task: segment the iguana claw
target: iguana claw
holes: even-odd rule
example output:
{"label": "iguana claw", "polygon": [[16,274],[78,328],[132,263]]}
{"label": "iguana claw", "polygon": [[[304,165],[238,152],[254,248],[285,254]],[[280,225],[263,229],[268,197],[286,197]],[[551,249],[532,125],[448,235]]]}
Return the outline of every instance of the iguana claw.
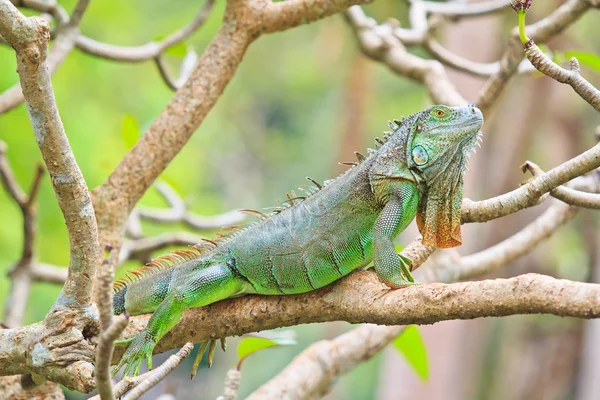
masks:
{"label": "iguana claw", "polygon": [[404,275],[408,282],[415,283],[414,279],[411,273],[410,268],[412,265],[412,260],[409,258],[399,253],[397,254],[400,258],[401,263],[400,264],[402,271],[403,275]]}
{"label": "iguana claw", "polygon": [[129,346],[119,362],[112,372],[113,377],[122,369],[124,368],[123,375],[129,375],[131,371],[133,376],[137,376],[145,358],[149,370],[152,370],[152,353],[156,344],[149,334],[144,330],[134,337],[135,338],[114,342],[117,346],[129,344]]}
{"label": "iguana claw", "polygon": [[[208,352],[207,361],[209,369],[212,366],[214,354],[216,347],[217,343],[216,339],[212,339],[208,341],[202,342],[195,359],[192,368],[191,375],[191,379],[194,379],[197,373],[197,370],[200,363],[204,354],[208,347]],[[220,342],[222,350],[225,351],[226,349],[226,338],[220,338]]]}

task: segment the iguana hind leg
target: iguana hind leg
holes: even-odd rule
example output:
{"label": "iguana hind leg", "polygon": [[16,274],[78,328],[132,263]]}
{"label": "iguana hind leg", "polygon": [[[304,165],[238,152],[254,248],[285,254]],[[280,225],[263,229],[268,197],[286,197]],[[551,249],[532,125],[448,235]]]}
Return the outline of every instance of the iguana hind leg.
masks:
{"label": "iguana hind leg", "polygon": [[129,347],[114,370],[113,375],[124,367],[124,375],[131,373],[138,375],[141,364],[145,359],[150,370],[152,366],[152,351],[160,339],[178,323],[184,310],[208,305],[240,293],[247,283],[233,273],[231,268],[224,264],[216,264],[196,271],[194,276],[187,276],[179,286],[174,282],[175,286],[155,311],[144,330],[139,333],[134,339],[121,342],[123,344],[130,342]]}

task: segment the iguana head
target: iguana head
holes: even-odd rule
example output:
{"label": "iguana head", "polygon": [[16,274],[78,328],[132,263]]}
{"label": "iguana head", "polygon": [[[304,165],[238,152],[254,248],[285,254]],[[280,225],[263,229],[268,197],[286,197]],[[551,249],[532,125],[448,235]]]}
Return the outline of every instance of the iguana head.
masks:
{"label": "iguana head", "polygon": [[415,115],[410,126],[406,142],[406,158],[409,169],[423,181],[425,189],[421,196],[417,217],[417,224],[424,244],[440,248],[455,247],[462,243],[460,226],[463,191],[463,176],[469,156],[480,136],[483,119],[481,111],[476,106],[454,107],[436,105]]}

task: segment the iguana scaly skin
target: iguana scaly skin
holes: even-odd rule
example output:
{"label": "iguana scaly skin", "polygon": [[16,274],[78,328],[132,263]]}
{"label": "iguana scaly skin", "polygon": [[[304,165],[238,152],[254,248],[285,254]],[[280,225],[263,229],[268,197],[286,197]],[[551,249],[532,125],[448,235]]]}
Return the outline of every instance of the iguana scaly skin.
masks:
{"label": "iguana scaly skin", "polygon": [[152,351],[159,340],[178,323],[184,310],[204,306],[227,298],[248,294],[281,295],[308,292],[327,285],[373,261],[374,268],[380,279],[394,289],[413,284],[409,260],[397,254],[393,239],[417,216],[417,222],[424,244],[436,247],[453,247],[461,244],[460,215],[463,191],[463,176],[470,153],[479,139],[483,119],[481,111],[474,106],[452,107],[438,105],[391,124],[392,132],[386,132],[384,139],[378,139],[377,150],[369,149],[368,158],[357,153],[359,161],[337,178],[315,188],[305,197],[288,196],[288,206],[267,214],[256,212],[260,220],[215,242],[207,241],[191,250],[180,251],[160,258],[115,286],[114,313],[120,314],[126,311],[131,314],[153,313],[145,329],[133,339],[122,343],[131,343],[117,367],[136,374],[145,358],[150,368]]}

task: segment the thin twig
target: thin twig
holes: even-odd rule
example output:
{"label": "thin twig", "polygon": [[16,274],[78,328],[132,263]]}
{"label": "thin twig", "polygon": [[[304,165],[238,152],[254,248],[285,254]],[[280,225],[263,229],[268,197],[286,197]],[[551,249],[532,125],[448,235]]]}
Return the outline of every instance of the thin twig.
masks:
{"label": "thin twig", "polygon": [[241,372],[237,368],[233,368],[228,371],[225,379],[224,390],[223,395],[219,396],[216,400],[237,400],[238,397],[237,394],[241,380]]}
{"label": "thin twig", "polygon": [[76,46],[81,50],[89,54],[99,57],[116,61],[133,62],[141,62],[153,59],[157,57],[167,49],[186,39],[199,29],[204,23],[206,19],[210,14],[215,0],[208,0],[189,24],[158,42],[150,42],[140,46],[120,46],[102,43],[82,35],[78,36],[76,42]]}
{"label": "thin twig", "polygon": [[[137,386],[151,375],[154,371],[150,371],[135,377],[131,376],[125,376],[117,383],[113,387],[113,391],[115,398],[120,398],[128,391]],[[90,398],[89,400],[101,400],[99,394]]]}
{"label": "thin twig", "polygon": [[40,263],[35,263],[31,269],[31,278],[35,281],[39,281],[59,284],[63,285],[67,278],[68,274],[68,269],[65,267],[60,267],[48,264]]}
{"label": "thin twig", "polygon": [[5,189],[8,193],[17,203],[21,208],[27,201],[27,197],[26,195],[16,180],[14,174],[6,156],[7,146],[4,142],[0,140],[0,180]]}
{"label": "thin twig", "polygon": [[354,33],[363,52],[372,59],[385,63],[391,70],[399,74],[423,83],[426,87],[435,102],[450,105],[464,105],[468,102],[460,95],[449,79],[442,64],[435,60],[426,60],[407,52],[402,42],[389,31],[388,32],[377,29],[377,23],[372,18],[368,18],[360,6],[354,6],[345,11],[345,15],[352,28]]}
{"label": "thin twig", "polygon": [[31,280],[31,271],[34,260],[35,228],[35,222],[36,212],[35,201],[44,171],[43,167],[38,164],[28,195],[26,195],[17,181],[6,157],[6,144],[0,140],[0,182],[20,208],[23,215],[23,233],[24,237],[22,254],[19,260],[14,266],[9,273],[11,283],[10,290],[6,303],[4,322],[7,326],[13,327],[21,325],[26,309],[29,296]]}
{"label": "thin twig", "polygon": [[465,199],[462,208],[462,223],[473,222],[486,222],[538,204],[543,195],[579,176],[600,167],[600,143],[589,150],[570,160],[535,178],[530,182],[511,192],[489,199],[475,202]]}
{"label": "thin twig", "polygon": [[129,321],[129,315],[125,313],[115,317],[110,326],[101,333],[96,352],[95,377],[96,386],[99,398],[103,400],[113,400],[115,397],[110,375],[110,366],[114,350],[114,343],[126,327]]}
{"label": "thin twig", "polygon": [[[71,21],[63,8],[55,2],[47,2],[35,0],[14,1],[17,5],[27,7],[42,12],[48,12],[53,16],[57,23],[57,34],[54,43],[47,56],[47,64],[50,75],[54,73],[74,47],[76,38],[79,34],[78,23],[87,7],[89,0],[80,0],[77,4],[74,10],[75,21]],[[17,84],[0,94],[0,114],[13,109],[24,101],[23,91],[21,85]]]}
{"label": "thin twig", "polygon": [[144,207],[137,207],[136,211],[139,218],[154,222],[163,223],[176,223],[181,222],[193,229],[200,230],[214,230],[226,226],[238,224],[246,219],[245,215],[235,210],[213,216],[204,216],[187,211],[187,208],[183,200],[173,188],[168,184],[164,182],[157,182],[156,188],[169,205],[168,209]]}
{"label": "thin twig", "polygon": [[123,244],[119,258],[119,265],[129,260],[137,260],[143,263],[148,262],[152,252],[172,246],[189,246],[197,244],[202,241],[202,237],[198,235],[188,232],[167,232],[150,237],[144,237],[133,240],[126,240]]}
{"label": "thin twig", "polygon": [[577,94],[592,106],[595,110],[600,112],[600,91],[585,79],[581,76],[579,63],[577,59],[573,57],[570,62],[570,70],[562,68],[555,63],[541,51],[535,43],[532,43],[526,47],[525,54],[529,60],[537,70],[559,82],[570,85]]}
{"label": "thin twig", "polygon": [[193,349],[194,345],[192,342],[188,342],[175,354],[171,356],[157,368],[149,373],[143,381],[129,393],[125,396],[123,400],[138,400],[142,395],[153,387],[163,379],[170,373],[190,354]]}
{"label": "thin twig", "polygon": [[[580,183],[580,188],[586,191],[583,191],[574,189],[564,186],[560,186],[550,191],[550,195],[568,204],[575,206],[593,209],[600,209],[600,194],[597,193],[598,189],[598,170],[596,173],[588,179],[585,185]],[[532,173],[535,178],[545,173],[538,165],[530,161],[526,161],[521,167],[524,172],[528,170]],[[589,192],[597,192],[595,193],[587,193]]]}
{"label": "thin twig", "polygon": [[512,2],[509,0],[490,0],[473,3],[452,2],[448,3],[442,3],[438,2],[413,0],[413,2],[421,2],[428,13],[433,13],[447,16],[458,17],[480,16],[495,12],[507,7]]}

